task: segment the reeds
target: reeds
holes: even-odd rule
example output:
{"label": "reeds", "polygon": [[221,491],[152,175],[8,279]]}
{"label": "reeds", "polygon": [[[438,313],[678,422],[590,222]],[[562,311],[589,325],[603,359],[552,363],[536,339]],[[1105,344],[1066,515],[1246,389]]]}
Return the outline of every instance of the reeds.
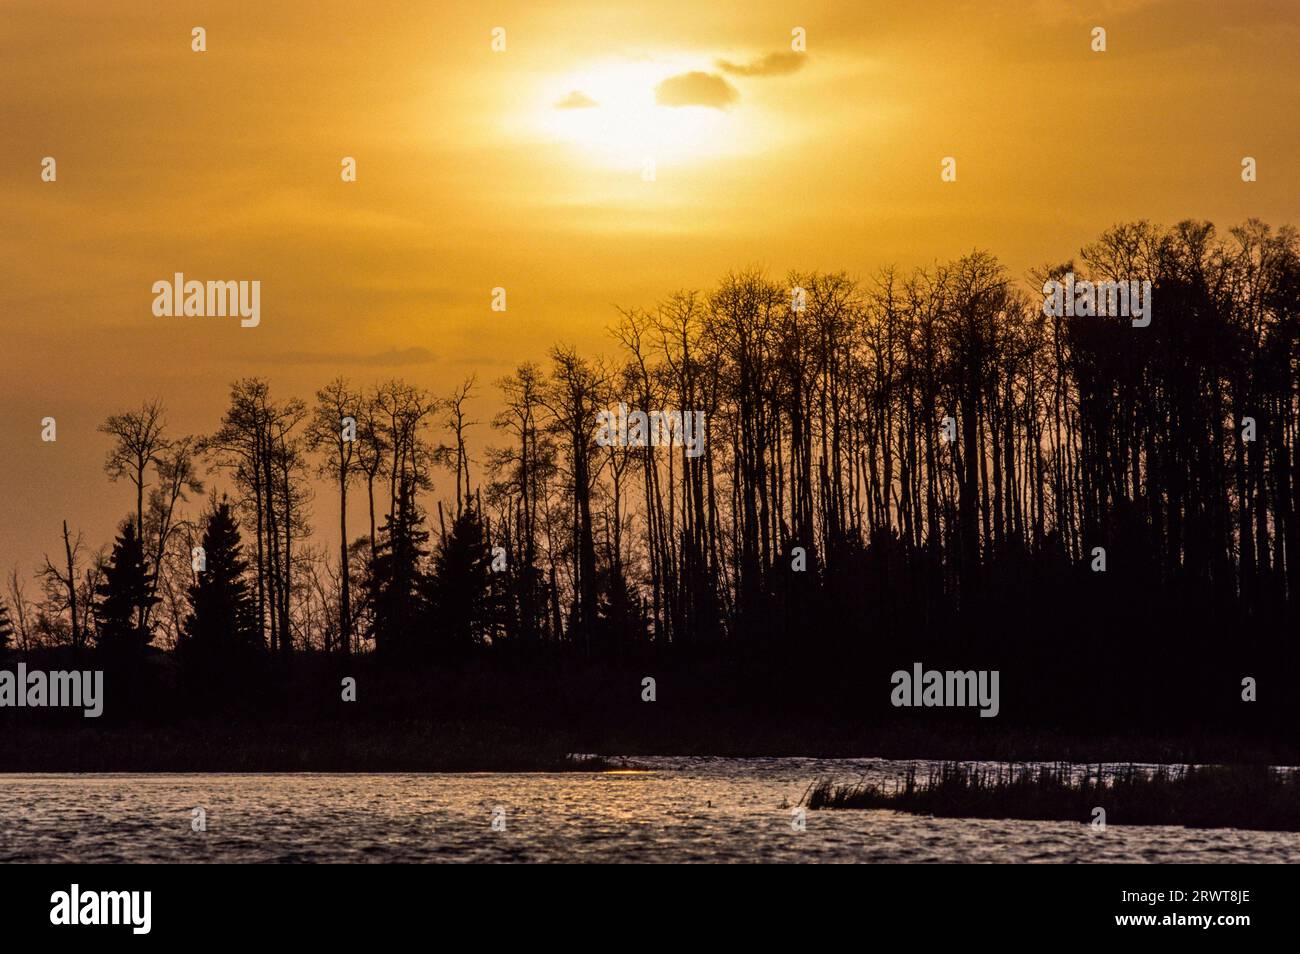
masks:
{"label": "reeds", "polygon": [[1225,827],[1258,830],[1300,831],[1300,779],[1295,771],[1261,766],[1077,766],[1069,764],[983,766],[949,762],[931,769],[924,784],[919,784],[915,766],[891,783],[860,782],[840,785],[825,777],[814,784],[805,800],[809,808],[886,809],[939,817],[998,818],[1094,822],[1097,808],[1103,808],[1107,825],[1174,825],[1197,828]]}

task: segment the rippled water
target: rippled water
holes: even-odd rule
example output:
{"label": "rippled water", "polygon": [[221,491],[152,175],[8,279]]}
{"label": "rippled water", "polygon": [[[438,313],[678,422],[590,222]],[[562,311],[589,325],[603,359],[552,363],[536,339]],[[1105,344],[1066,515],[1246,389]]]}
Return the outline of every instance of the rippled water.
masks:
{"label": "rippled water", "polygon": [[[791,811],[814,778],[828,775],[844,781],[899,775],[909,763],[871,760],[637,758],[650,772],[630,774],[552,774],[0,775],[0,861],[178,862],[552,861],[657,862],[728,861],[945,862],[1300,862],[1300,834],[1110,825],[1104,833],[1073,823],[926,818],[884,811],[808,811],[805,831],[794,831]],[[193,808],[206,810],[206,832],[192,832]],[[493,816],[504,820],[504,830],[493,830]]]}

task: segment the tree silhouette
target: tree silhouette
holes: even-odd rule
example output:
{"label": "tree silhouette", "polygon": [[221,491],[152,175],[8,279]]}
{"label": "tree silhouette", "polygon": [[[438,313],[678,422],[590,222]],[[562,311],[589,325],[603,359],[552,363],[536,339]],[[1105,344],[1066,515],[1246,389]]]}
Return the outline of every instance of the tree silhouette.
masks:
{"label": "tree silhouette", "polygon": [[142,623],[149,608],[160,601],[154,594],[154,576],[148,571],[142,541],[133,518],[129,518],[115,542],[110,558],[103,568],[102,581],[95,589],[94,615],[97,645],[103,651],[117,658],[130,659],[140,656],[152,640],[152,634],[147,624]]}
{"label": "tree silhouette", "polygon": [[239,502],[244,513],[253,515],[256,542],[257,620],[272,655],[287,655],[292,651],[291,596],[293,590],[294,542],[309,533],[304,508],[309,495],[304,483],[305,463],[299,426],[307,416],[306,403],[294,398],[281,403],[272,399],[269,384],[260,378],[246,378],[232,385],[229,405],[218,431],[200,441],[200,450],[211,457],[216,467],[230,471],[242,495]]}
{"label": "tree silhouette", "polygon": [[[419,385],[396,380],[354,390],[339,379],[320,390],[311,420],[300,400],[273,400],[263,379],[236,381],[221,426],[199,449],[231,478],[256,551],[237,605],[257,586],[251,626],[274,652],[301,642],[336,645],[319,621],[368,634],[384,657],[517,643],[566,656],[658,651],[744,659],[798,659],[827,678],[895,662],[896,653],[960,656],[976,648],[1032,669],[1041,705],[1087,693],[1100,675],[1065,661],[1086,645],[1090,659],[1123,654],[1135,674],[1164,657],[1182,674],[1212,680],[1238,659],[1244,672],[1297,662],[1292,646],[1300,594],[1300,235],[1252,220],[1221,234],[1206,222],[1118,224],[1081,249],[1076,260],[1045,264],[1023,283],[986,250],[910,271],[886,268],[859,281],[844,272],[797,271],[777,278],[753,268],[724,275],[710,288],[678,291],[647,307],[620,310],[613,355],[585,356],[566,345],[500,379],[493,427],[503,447],[475,448],[469,380],[441,402]],[[154,405],[113,419],[110,475],[135,483],[148,565],[168,566],[166,583],[185,573],[175,547],[184,488],[194,488],[193,447],[162,440]],[[64,527],[64,554],[43,566],[47,600],[28,617],[18,603],[19,631],[47,642],[84,642],[88,582],[80,538]],[[679,446],[600,446],[596,415],[620,403],[639,410],[703,414],[705,449],[698,457]],[[1079,282],[1151,282],[1155,310],[1150,325],[1135,328],[1130,316],[1045,311],[1043,284],[1070,274]],[[339,490],[338,546],[307,548],[307,453]],[[364,479],[369,537],[348,541],[348,489]],[[1137,685],[1119,688],[1123,673],[1107,679],[1108,697],[1159,698]],[[438,549],[429,562],[425,512],[438,514]],[[492,573],[489,542],[505,550],[505,572]],[[355,445],[339,432],[343,415],[357,418]],[[454,507],[433,487],[441,466]],[[218,621],[212,637],[244,630]]]}
{"label": "tree silhouette", "polygon": [[195,572],[195,580],[187,592],[191,613],[186,621],[179,649],[181,659],[191,676],[218,686],[235,677],[241,669],[250,669],[264,656],[265,648],[258,631],[256,603],[247,578],[248,564],[243,558],[239,530],[229,503],[222,499],[214,504],[206,519],[202,540],[203,568]]}
{"label": "tree silhouette", "polygon": [[397,506],[380,531],[380,539],[370,563],[368,590],[372,637],[377,651],[391,656],[409,655],[419,652],[428,618],[421,592],[422,562],[427,553],[428,532],[423,529],[424,517],[414,502],[414,489],[410,480],[405,480],[398,492]]}
{"label": "tree silhouette", "polygon": [[[339,637],[342,652],[346,655],[351,652],[352,622],[349,540],[347,525],[348,489],[359,468],[355,460],[362,401],[360,395],[352,390],[345,378],[339,377],[316,392],[316,405],[308,422],[306,437],[309,449],[326,454],[319,473],[333,477],[339,490],[340,560]],[[343,425],[346,418],[351,418],[350,430]]]}
{"label": "tree silhouette", "polygon": [[485,644],[496,621],[491,574],[492,556],[482,521],[472,500],[467,500],[452,524],[451,530],[434,555],[432,573],[426,580],[423,588],[430,611],[435,645],[439,651],[458,652]]}
{"label": "tree silhouette", "polygon": [[7,604],[3,599],[0,599],[0,652],[6,651],[10,646],[14,632],[14,628],[11,621]]}
{"label": "tree silhouette", "polygon": [[143,404],[139,409],[111,415],[98,430],[114,439],[106,458],[104,470],[114,482],[125,476],[136,489],[135,526],[143,529],[145,517],[145,488],[148,484],[148,468],[159,466],[168,445],[165,435],[165,410],[161,401],[155,400]]}
{"label": "tree silhouette", "polygon": [[47,554],[39,574],[47,593],[47,607],[43,617],[47,629],[54,630],[60,629],[59,623],[63,613],[67,613],[68,633],[69,641],[74,649],[81,649],[86,643],[86,626],[83,619],[85,604],[84,598],[80,599],[78,591],[80,587],[78,564],[84,544],[82,534],[78,533],[74,540],[65,519],[62,525],[62,537],[65,553],[62,567],[54,565]]}
{"label": "tree silhouette", "polygon": [[543,550],[544,508],[548,485],[555,475],[555,445],[540,423],[545,382],[541,368],[528,362],[498,382],[506,406],[493,419],[493,427],[509,435],[511,446],[490,451],[490,467],[496,477],[486,494],[499,513],[498,523],[508,555],[506,577],[510,590],[506,629],[529,646],[560,634],[550,626],[548,608],[552,599],[539,561]]}

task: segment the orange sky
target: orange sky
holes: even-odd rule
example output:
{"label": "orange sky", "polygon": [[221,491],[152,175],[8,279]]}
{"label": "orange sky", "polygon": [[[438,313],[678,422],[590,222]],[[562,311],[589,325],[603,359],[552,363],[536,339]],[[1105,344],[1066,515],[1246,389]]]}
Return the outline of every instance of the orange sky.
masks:
{"label": "orange sky", "polygon": [[[95,429],[107,414],[162,396],[175,433],[213,430],[234,377],[265,374],[279,396],[306,396],[339,372],[360,383],[397,375],[444,393],[470,372],[489,382],[560,338],[589,351],[606,348],[615,305],[644,306],[680,287],[707,287],[728,267],[842,268],[863,276],[883,264],[920,265],[989,247],[1016,273],[1065,257],[1116,220],[1206,218],[1225,228],[1250,216],[1300,224],[1297,106],[1300,6],[1284,2],[785,3],[610,3],[112,3],[5,2],[0,24],[0,232],[4,467],[0,469],[0,567],[31,567],[56,545],[59,520],[84,528],[92,548],[108,541],[132,494],[100,474],[106,440]],[[261,281],[261,325],[245,330],[236,319],[155,318],[151,285],[180,271],[190,278]],[[58,443],[40,442],[40,418],[57,417]],[[807,52],[789,57],[792,27],[805,28]],[[1240,160],[1257,157],[1259,182],[1241,182]],[[340,181],[341,157],[357,158],[358,182]],[[940,182],[941,157],[957,158],[957,182]],[[1091,52],[1092,27],[1107,29],[1107,53]],[[489,310],[494,286],[507,288],[508,311]],[[40,181],[42,157],[57,159],[57,182]],[[484,386],[476,417],[490,418],[493,389]],[[191,51],[193,27],[207,30],[207,52]],[[506,28],[506,51],[491,51],[491,30]],[[655,159],[655,181],[642,180],[644,159]],[[315,503],[324,529],[332,501]]]}

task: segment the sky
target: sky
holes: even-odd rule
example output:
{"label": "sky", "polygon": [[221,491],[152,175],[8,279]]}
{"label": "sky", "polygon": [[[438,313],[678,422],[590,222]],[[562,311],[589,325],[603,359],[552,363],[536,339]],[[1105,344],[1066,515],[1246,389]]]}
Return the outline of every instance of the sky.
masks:
{"label": "sky", "polygon": [[[100,469],[108,441],[96,428],[108,414],[163,398],[172,435],[215,430],[233,379],[265,375],[275,395],[306,397],[339,373],[360,385],[398,376],[442,394],[476,373],[475,420],[491,419],[495,379],[561,340],[589,353],[614,350],[606,331],[621,307],[647,307],[679,289],[708,288],[730,268],[843,270],[865,278],[882,265],[925,266],[983,247],[997,254],[1016,278],[1042,263],[1063,261],[1115,221],[1208,219],[1224,230],[1249,217],[1299,225],[1300,5],[1275,0],[913,3],[689,2],[331,2],[121,3],[0,0],[0,322],[5,358],[0,376],[0,569],[30,570],[57,547],[63,518],[96,550],[134,503],[128,484],[111,485]],[[180,272],[188,279],[261,282],[261,320],[155,316],[153,285]],[[326,544],[333,501],[323,492],[314,505]],[[1241,181],[1242,157],[1256,158],[1258,181]],[[44,417],[57,419],[57,441],[40,440]],[[942,158],[956,159],[956,181],[941,181]],[[356,159],[356,181],[342,180],[343,157]],[[506,289],[506,311],[492,310],[493,288]],[[1106,52],[1092,50],[1094,27],[1106,30]],[[55,181],[42,179],[45,156],[55,158]],[[474,441],[493,442],[485,422]]]}

